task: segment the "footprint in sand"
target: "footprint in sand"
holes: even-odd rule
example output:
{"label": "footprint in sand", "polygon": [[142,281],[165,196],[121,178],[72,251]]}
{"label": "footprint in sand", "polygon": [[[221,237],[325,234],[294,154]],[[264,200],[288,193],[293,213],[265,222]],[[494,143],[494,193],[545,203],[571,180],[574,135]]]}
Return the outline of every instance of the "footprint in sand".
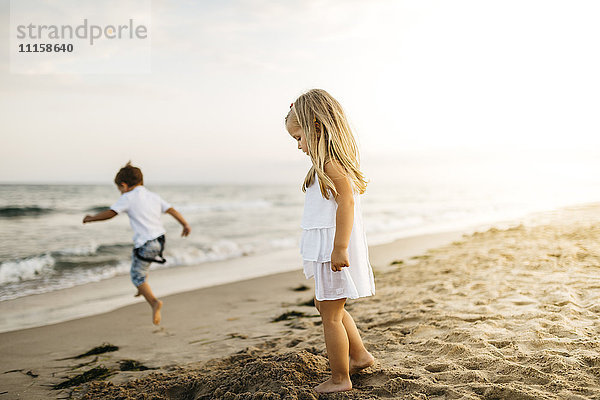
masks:
{"label": "footprint in sand", "polygon": [[170,337],[170,336],[174,336],[176,335],[165,328],[164,327],[160,327],[160,328],[154,330],[152,333],[157,334],[161,336]]}

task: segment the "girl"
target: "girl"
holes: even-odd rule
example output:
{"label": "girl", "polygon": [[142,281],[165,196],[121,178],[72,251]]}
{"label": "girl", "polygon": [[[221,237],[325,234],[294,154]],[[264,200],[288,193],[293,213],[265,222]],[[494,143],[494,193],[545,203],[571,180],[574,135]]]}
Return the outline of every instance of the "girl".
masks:
{"label": "girl", "polygon": [[338,102],[325,90],[313,89],[302,95],[292,104],[285,119],[286,129],[298,144],[298,148],[310,157],[312,164],[302,187],[306,194],[302,225],[303,231],[301,245],[305,276],[315,278],[315,305],[322,318],[325,340],[332,378],[314,388],[317,392],[324,393],[352,390],[350,375],[373,364],[374,358],[365,348],[353,319],[344,307],[347,298],[356,298],[373,295],[375,291],[373,273],[369,262],[366,239],[363,228],[358,194],[364,193],[367,182],[359,168],[358,149],[343,110]]}

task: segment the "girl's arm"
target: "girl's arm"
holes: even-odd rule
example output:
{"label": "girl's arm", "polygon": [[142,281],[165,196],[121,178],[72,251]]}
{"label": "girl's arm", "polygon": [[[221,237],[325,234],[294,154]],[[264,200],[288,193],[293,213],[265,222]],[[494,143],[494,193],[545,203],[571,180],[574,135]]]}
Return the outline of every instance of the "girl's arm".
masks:
{"label": "girl's arm", "polygon": [[325,172],[329,178],[333,181],[337,194],[335,199],[337,204],[336,221],[336,228],[334,240],[334,248],[331,255],[331,270],[340,272],[342,268],[349,266],[348,246],[353,226],[354,218],[354,197],[351,183],[342,167],[338,164],[334,162],[329,162],[324,165]]}
{"label": "girl's arm", "polygon": [[172,216],[181,224],[183,228],[181,236],[187,236],[191,233],[191,228],[187,222],[184,218],[178,211],[171,207],[164,212]]}
{"label": "girl's arm", "polygon": [[87,223],[92,222],[106,220],[112,218],[118,214],[113,210],[109,209],[101,212],[95,215],[86,215],[83,220],[83,223]]}

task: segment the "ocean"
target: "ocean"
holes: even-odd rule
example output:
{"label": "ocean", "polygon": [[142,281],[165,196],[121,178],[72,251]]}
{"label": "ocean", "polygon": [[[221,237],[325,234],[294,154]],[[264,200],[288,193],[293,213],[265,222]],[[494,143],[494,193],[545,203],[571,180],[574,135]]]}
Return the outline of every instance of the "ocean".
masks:
{"label": "ocean", "polygon": [[[128,274],[132,251],[131,229],[126,215],[119,215],[111,220],[82,225],[82,217],[108,208],[120,195],[114,185],[32,185],[0,184],[0,301],[53,291]],[[303,205],[303,194],[298,185],[148,185],[148,189],[158,193],[184,215],[192,227],[192,234],[185,238],[180,237],[181,228],[173,218],[164,214],[163,221],[167,232],[166,263],[152,268],[173,268],[272,252],[297,246],[300,235],[300,221]],[[597,201],[600,197],[600,185],[585,185],[567,180],[558,185],[534,181],[504,184],[496,182],[436,182],[407,180],[396,184],[372,182],[362,200],[363,211],[369,244],[377,244],[412,235],[454,230],[517,219],[534,212],[547,210],[567,205]]]}

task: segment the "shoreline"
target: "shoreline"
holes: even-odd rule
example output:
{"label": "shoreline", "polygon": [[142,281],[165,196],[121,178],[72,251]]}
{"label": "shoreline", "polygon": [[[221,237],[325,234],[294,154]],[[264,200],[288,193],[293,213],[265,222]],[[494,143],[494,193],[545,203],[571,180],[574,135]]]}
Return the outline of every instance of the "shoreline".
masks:
{"label": "shoreline", "polygon": [[[135,291],[127,275],[118,275],[107,279],[54,291],[17,298],[0,302],[0,333],[45,326],[101,314],[141,302],[140,298],[134,298]],[[151,270],[148,280],[158,298],[195,290],[223,285],[290,271],[300,271],[302,267],[298,250],[294,248],[281,250],[261,255],[254,255],[187,266]],[[444,243],[445,238],[457,238],[473,229],[469,229],[418,235],[401,238],[388,243],[369,246],[372,264],[374,254],[378,254],[378,249],[394,248],[396,242],[406,242],[413,246],[430,240],[433,248]],[[218,271],[226,268],[232,273],[224,275]],[[261,265],[260,271],[253,270],[252,265]],[[428,248],[417,247],[423,251]]]}
{"label": "shoreline", "polygon": [[[43,293],[30,295],[0,302],[0,333],[48,325],[99,314],[134,304],[140,300],[132,297],[135,291],[132,287],[127,273],[106,279]],[[148,279],[156,295],[162,297],[178,293],[290,271],[301,269],[297,247],[274,251],[266,254],[246,256],[192,265],[152,269]],[[415,229],[406,235],[395,235],[396,239],[375,241],[373,245],[369,246],[371,255],[378,252],[373,249],[385,248],[399,241],[418,242],[420,238],[453,233],[468,234],[493,227],[506,227],[516,224],[520,221],[534,220],[543,221],[545,217],[573,208],[590,206],[596,203],[586,203],[562,207],[551,210],[542,210],[528,213],[519,218],[505,219],[468,225],[458,228],[454,225],[439,226],[437,231]],[[231,269],[231,273],[224,276],[217,271],[222,268]],[[257,272],[251,267],[257,264],[261,264],[261,270]]]}
{"label": "shoreline", "polygon": [[[128,275],[118,275],[107,279],[63,289],[0,302],[0,333],[49,325],[101,314],[144,301],[139,298],[134,298],[135,290]],[[250,256],[195,265],[151,270],[148,279],[156,295],[161,298],[170,295],[234,282],[292,270],[295,252],[285,250],[258,256]],[[222,268],[229,268],[237,279],[232,279],[217,272]],[[260,263],[263,267],[259,274],[255,272],[249,267],[255,263]]]}

